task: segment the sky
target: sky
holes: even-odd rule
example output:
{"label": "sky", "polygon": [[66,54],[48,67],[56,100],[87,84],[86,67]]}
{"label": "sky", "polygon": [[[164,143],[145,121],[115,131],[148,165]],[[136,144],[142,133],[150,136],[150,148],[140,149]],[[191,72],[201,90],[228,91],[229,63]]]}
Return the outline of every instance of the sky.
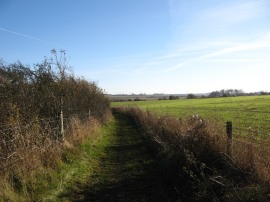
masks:
{"label": "sky", "polygon": [[187,93],[206,93],[217,90],[226,89],[241,89],[246,92],[265,91],[270,91],[270,0],[135,0],[131,1],[123,0],[8,0],[0,0],[0,58],[9,64],[18,61],[30,66],[43,61],[45,56],[50,57],[52,49],[65,50],[69,63],[75,75],[82,76],[86,79],[97,82],[99,87],[109,94],[154,93],[166,93],[170,94]]}

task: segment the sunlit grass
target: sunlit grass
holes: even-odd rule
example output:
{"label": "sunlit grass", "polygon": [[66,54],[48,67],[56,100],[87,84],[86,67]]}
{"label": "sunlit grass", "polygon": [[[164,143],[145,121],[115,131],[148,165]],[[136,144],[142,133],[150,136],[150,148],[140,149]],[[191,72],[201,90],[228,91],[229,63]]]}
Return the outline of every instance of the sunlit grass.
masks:
{"label": "sunlit grass", "polygon": [[270,122],[270,96],[246,96],[242,97],[235,97],[215,98],[193,99],[165,100],[146,101],[128,102],[113,102],[112,105],[113,107],[120,106],[128,106],[137,107],[155,112],[159,114],[170,114],[179,117],[184,118],[196,114],[206,119],[213,119],[226,123],[226,121],[232,121],[234,126],[234,130],[236,134],[246,135],[249,134],[256,135],[257,138],[268,137],[270,133],[269,120]]}

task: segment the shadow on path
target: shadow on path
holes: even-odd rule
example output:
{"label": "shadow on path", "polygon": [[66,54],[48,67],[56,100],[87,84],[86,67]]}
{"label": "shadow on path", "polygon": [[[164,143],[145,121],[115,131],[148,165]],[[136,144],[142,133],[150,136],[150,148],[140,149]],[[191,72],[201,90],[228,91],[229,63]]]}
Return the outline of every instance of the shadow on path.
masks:
{"label": "shadow on path", "polygon": [[78,189],[72,193],[67,197],[72,201],[153,201],[169,201],[163,189],[161,180],[159,176],[157,164],[156,164],[154,155],[148,150],[146,142],[143,137],[138,131],[131,120],[127,116],[119,114],[115,114],[116,126],[111,142],[106,147],[104,156],[100,162],[99,168],[89,180],[89,182],[86,186],[78,185]]}

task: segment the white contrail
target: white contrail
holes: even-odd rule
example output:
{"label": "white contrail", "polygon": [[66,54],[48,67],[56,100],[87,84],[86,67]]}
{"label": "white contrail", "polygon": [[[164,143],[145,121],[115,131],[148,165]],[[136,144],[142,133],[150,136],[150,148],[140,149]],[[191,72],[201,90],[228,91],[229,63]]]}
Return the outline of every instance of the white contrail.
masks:
{"label": "white contrail", "polygon": [[9,30],[5,29],[0,27],[0,30],[13,34],[27,38],[38,41],[45,43],[51,44],[59,46],[64,46],[60,44],[59,44],[44,40],[38,38],[23,34]]}

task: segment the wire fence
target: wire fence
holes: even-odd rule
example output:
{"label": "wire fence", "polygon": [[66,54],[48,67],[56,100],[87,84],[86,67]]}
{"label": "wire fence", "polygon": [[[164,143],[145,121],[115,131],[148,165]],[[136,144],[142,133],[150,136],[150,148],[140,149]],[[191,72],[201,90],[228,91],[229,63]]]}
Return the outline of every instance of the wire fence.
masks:
{"label": "wire fence", "polygon": [[253,107],[232,108],[220,107],[203,107],[205,106],[187,108],[176,106],[162,106],[158,107],[157,106],[153,107],[148,107],[147,110],[154,111],[158,113],[165,114],[169,114],[183,118],[191,116],[195,114],[198,115],[204,119],[207,119],[223,126],[224,131],[227,120],[233,123],[233,131],[235,135],[248,136],[256,136],[259,138],[269,137],[270,133],[270,110],[265,109],[261,109]]}
{"label": "wire fence", "polygon": [[82,113],[80,114],[75,114],[68,116],[63,116],[63,122],[61,120],[61,116],[47,117],[46,118],[34,119],[30,121],[15,122],[13,125],[9,125],[1,124],[0,127],[0,168],[4,169],[8,167],[8,165],[15,165],[17,161],[21,161],[23,153],[23,150],[31,151],[35,153],[39,152],[40,153],[44,152],[49,149],[54,145],[62,145],[64,139],[61,133],[61,122],[63,126],[67,139],[73,130],[75,125],[82,122],[91,121],[90,113]]}
{"label": "wire fence", "polygon": [[78,119],[81,121],[85,121],[90,118],[90,114],[88,113],[82,113],[80,114],[74,114],[71,116],[63,116],[63,122],[61,120],[61,116],[48,117],[44,118],[36,119],[30,121],[26,121],[16,122],[11,125],[9,124],[1,124],[0,127],[0,150],[4,148],[3,146],[7,146],[6,145],[16,141],[16,140],[20,139],[22,134],[33,134],[35,137],[35,139],[45,138],[49,138],[53,140],[58,140],[61,136],[61,123],[64,123],[63,124],[64,131],[68,133],[70,129],[72,120]]}

